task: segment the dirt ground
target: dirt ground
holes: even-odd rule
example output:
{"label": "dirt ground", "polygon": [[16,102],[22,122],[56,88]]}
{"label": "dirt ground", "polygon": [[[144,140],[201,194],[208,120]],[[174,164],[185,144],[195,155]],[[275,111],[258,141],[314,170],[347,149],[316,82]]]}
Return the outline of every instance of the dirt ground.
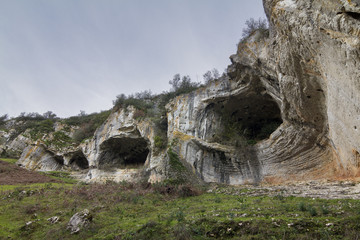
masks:
{"label": "dirt ground", "polygon": [[38,183],[59,182],[59,181],[44,175],[40,173],[27,170],[17,166],[17,165],[9,163],[2,161],[0,161],[0,185],[10,185],[23,184]]}

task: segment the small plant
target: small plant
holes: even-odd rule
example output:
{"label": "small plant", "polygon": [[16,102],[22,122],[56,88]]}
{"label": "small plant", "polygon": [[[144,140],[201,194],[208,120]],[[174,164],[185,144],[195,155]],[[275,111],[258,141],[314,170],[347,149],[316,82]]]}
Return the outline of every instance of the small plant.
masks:
{"label": "small plant", "polygon": [[328,215],[330,212],[327,206],[322,205],[321,207],[321,211],[323,215]]}
{"label": "small plant", "polygon": [[316,211],[315,207],[311,206],[308,208],[308,213],[309,211],[310,215],[314,217],[318,215],[317,211]]}
{"label": "small plant", "polygon": [[300,202],[298,205],[298,209],[303,212],[304,212],[308,209],[307,208],[304,202]]}
{"label": "small plant", "polygon": [[274,196],[274,199],[278,200],[282,202],[286,199],[285,198],[283,195],[277,194],[279,195]]}
{"label": "small plant", "polygon": [[245,203],[245,199],[241,197],[238,197],[237,200],[239,203]]}
{"label": "small plant", "polygon": [[184,222],[185,220],[185,214],[184,212],[185,208],[183,207],[179,207],[179,208],[174,214],[174,216],[179,223]]}
{"label": "small plant", "polygon": [[222,202],[221,198],[217,196],[214,200],[215,203],[221,203]]}
{"label": "small plant", "polygon": [[169,157],[170,175],[171,176],[169,179],[169,180],[174,181],[178,184],[182,184],[186,182],[187,181],[186,176],[187,170],[179,158],[178,154],[175,152],[170,148],[169,147],[168,153],[167,151]]}
{"label": "small plant", "polygon": [[166,145],[164,139],[160,136],[155,136],[154,139],[155,148],[160,149],[164,149],[162,148],[166,147]]}

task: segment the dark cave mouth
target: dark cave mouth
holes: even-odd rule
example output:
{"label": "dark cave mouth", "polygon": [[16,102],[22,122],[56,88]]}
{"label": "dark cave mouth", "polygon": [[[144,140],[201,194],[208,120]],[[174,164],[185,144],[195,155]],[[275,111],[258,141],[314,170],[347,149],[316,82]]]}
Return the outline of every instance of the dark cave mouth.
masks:
{"label": "dark cave mouth", "polygon": [[107,170],[111,170],[112,168],[129,169],[138,169],[143,167],[146,161],[150,151],[148,145],[147,141],[143,138],[112,138],[102,143],[101,147],[102,153],[99,160],[99,169]]}
{"label": "dark cave mouth", "polygon": [[76,152],[71,158],[69,162],[70,167],[74,170],[81,170],[88,169],[89,167],[89,163],[87,159],[83,153],[81,152]]}
{"label": "dark cave mouth", "polygon": [[266,94],[262,95],[256,94],[252,94],[245,97],[239,96],[234,96],[222,102],[215,105],[215,109],[221,120],[220,136],[220,140],[237,145],[239,141],[244,141],[251,146],[261,140],[268,139],[273,132],[282,124],[281,112],[279,107],[270,95]]}

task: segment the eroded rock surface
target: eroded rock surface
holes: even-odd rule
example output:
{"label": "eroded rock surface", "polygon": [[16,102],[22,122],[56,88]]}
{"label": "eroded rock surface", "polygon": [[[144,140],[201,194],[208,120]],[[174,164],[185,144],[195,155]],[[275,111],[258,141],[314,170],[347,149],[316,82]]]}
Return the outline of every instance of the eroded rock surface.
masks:
{"label": "eroded rock surface", "polygon": [[92,215],[88,209],[84,209],[84,210],[73,215],[70,219],[67,225],[67,229],[72,233],[70,234],[75,234],[81,231],[81,229],[88,227],[91,222],[92,222]]}

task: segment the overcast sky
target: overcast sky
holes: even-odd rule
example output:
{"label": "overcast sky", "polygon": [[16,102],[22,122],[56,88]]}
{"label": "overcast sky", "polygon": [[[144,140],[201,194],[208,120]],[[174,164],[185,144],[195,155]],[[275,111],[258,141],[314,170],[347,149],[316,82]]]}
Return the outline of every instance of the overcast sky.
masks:
{"label": "overcast sky", "polygon": [[119,93],[128,94],[150,89],[155,93],[159,93],[170,88],[168,82],[174,74],[189,75],[195,81],[202,81],[202,76],[208,69],[217,68],[221,74],[230,63],[229,56],[236,52],[236,45],[240,38],[245,21],[251,17],[265,17],[261,0],[0,0],[0,115],[18,116],[22,112],[36,112],[43,113],[50,110],[63,117],[80,114],[80,110],[90,113],[111,108],[113,101]]}

